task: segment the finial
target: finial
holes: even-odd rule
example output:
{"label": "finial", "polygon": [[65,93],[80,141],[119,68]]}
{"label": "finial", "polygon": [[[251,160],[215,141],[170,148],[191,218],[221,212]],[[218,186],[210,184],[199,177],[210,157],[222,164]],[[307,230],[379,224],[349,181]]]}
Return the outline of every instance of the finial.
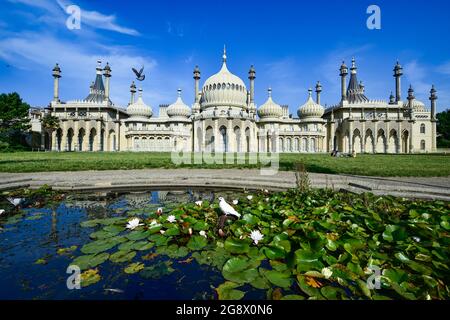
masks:
{"label": "finial", "polygon": [[270,86],[268,89],[268,97],[271,98],[272,96],[272,89]]}
{"label": "finial", "polygon": [[227,59],[226,50],[226,46],[224,43],[223,56],[223,62],[225,63]]}
{"label": "finial", "polygon": [[181,95],[182,89],[180,88],[178,88],[177,91],[178,96],[180,99]]}
{"label": "finial", "polygon": [[309,98],[312,98],[312,89],[310,88],[309,87],[308,92]]}
{"label": "finial", "polygon": [[143,89],[141,88],[138,89],[139,93],[139,97],[142,98]]}

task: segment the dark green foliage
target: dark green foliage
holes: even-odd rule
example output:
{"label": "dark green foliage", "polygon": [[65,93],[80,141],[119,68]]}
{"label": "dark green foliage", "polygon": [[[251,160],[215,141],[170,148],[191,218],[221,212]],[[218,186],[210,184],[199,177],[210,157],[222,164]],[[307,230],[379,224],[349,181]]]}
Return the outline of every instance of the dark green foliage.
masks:
{"label": "dark green foliage", "polygon": [[8,94],[0,94],[0,150],[5,150],[19,148],[24,145],[24,135],[30,127],[28,115],[30,106],[22,100],[16,92]]}
{"label": "dark green foliage", "polygon": [[437,147],[442,148],[450,148],[450,109],[448,109],[444,111],[436,114],[437,121],[437,131],[438,135],[437,142]]}

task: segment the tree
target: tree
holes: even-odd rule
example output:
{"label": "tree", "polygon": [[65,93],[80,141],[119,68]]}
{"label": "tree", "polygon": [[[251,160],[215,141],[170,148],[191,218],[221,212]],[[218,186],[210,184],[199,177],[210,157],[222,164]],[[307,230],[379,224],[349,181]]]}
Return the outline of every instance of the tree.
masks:
{"label": "tree", "polygon": [[42,120],[42,127],[50,132],[52,132],[60,128],[59,118],[58,117],[48,114],[44,116]]}
{"label": "tree", "polygon": [[21,145],[25,145],[24,140],[25,133],[30,129],[30,120],[28,116],[30,107],[27,103],[23,102],[18,93],[14,92],[15,93],[3,94],[0,95],[0,142],[2,142],[4,146],[15,147]]}
{"label": "tree", "polygon": [[441,148],[450,148],[450,109],[448,109],[444,111],[436,114],[437,122],[437,132],[438,136],[437,141],[437,146]]}

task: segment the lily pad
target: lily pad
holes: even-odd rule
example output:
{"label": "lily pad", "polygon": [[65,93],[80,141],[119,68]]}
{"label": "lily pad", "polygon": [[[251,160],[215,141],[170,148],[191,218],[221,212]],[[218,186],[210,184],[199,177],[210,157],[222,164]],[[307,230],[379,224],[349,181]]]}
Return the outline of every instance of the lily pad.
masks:
{"label": "lily pad", "polygon": [[131,260],[135,257],[136,253],[135,251],[118,251],[115,253],[110,255],[109,259],[113,262],[116,263],[121,263],[126,262]]}
{"label": "lily pad", "polygon": [[219,300],[239,300],[243,298],[245,294],[246,293],[240,290],[235,290],[241,285],[230,281],[227,281],[219,286],[216,290],[217,291]]}
{"label": "lily pad", "polygon": [[196,251],[194,250],[199,250],[205,247],[207,244],[208,243],[206,238],[202,236],[192,236],[186,246],[190,249]]}
{"label": "lily pad", "polygon": [[129,265],[124,269],[124,271],[125,273],[130,274],[134,274],[144,269],[144,264],[142,263],[133,263]]}

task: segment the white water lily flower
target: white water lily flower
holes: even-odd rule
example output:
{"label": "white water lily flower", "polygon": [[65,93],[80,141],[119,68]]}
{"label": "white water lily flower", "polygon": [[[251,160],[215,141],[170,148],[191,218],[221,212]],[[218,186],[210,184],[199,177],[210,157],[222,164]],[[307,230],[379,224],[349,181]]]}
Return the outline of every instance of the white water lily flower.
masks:
{"label": "white water lily flower", "polygon": [[332,273],[332,270],[329,268],[326,267],[322,269],[321,272],[325,277],[327,279],[329,279],[332,275],[333,271]]}
{"label": "white water lily flower", "polygon": [[200,235],[206,238],[207,238],[206,232],[203,230],[199,232]]}
{"label": "white water lily flower", "polygon": [[152,222],[150,224],[151,228],[153,226],[159,225],[158,221],[154,220],[152,220]]}
{"label": "white water lily flower", "polygon": [[269,193],[268,189],[266,189],[265,188],[264,193]]}
{"label": "white water lily flower", "polygon": [[188,231],[189,235],[192,235],[193,232],[191,227],[190,229],[189,227]]}
{"label": "white water lily flower", "polygon": [[253,198],[253,196],[252,195],[248,195],[247,198],[248,200],[252,200]]}
{"label": "white water lily flower", "polygon": [[237,205],[239,201],[236,199],[231,202],[235,205]]}
{"label": "white water lily flower", "polygon": [[250,237],[254,242],[257,245],[259,241],[263,239],[264,236],[263,236],[259,230],[255,230],[251,232]]}
{"label": "white water lily flower", "polygon": [[138,227],[138,226],[142,226],[144,224],[139,223],[140,221],[140,219],[139,218],[135,218],[131,220],[130,220],[126,226],[126,228],[130,229],[131,230],[132,230]]}
{"label": "white water lily flower", "polygon": [[6,211],[4,209],[0,209],[0,215],[1,215]]}
{"label": "white water lily flower", "polygon": [[160,230],[160,233],[163,234],[165,233],[165,230]]}
{"label": "white water lily flower", "polygon": [[413,236],[412,239],[417,242],[420,242],[421,240],[419,237]]}
{"label": "white water lily flower", "polygon": [[160,207],[156,209],[158,210],[155,212],[159,215],[161,215],[163,213],[163,209],[164,208]]}
{"label": "white water lily flower", "polygon": [[176,217],[173,215],[169,215],[167,219],[168,222],[172,223],[176,221]]}
{"label": "white water lily flower", "polygon": [[200,201],[196,201],[195,204],[198,206],[202,206],[203,201],[199,200]]}
{"label": "white water lily flower", "polygon": [[269,198],[266,198],[265,201],[268,202],[269,202]]}

